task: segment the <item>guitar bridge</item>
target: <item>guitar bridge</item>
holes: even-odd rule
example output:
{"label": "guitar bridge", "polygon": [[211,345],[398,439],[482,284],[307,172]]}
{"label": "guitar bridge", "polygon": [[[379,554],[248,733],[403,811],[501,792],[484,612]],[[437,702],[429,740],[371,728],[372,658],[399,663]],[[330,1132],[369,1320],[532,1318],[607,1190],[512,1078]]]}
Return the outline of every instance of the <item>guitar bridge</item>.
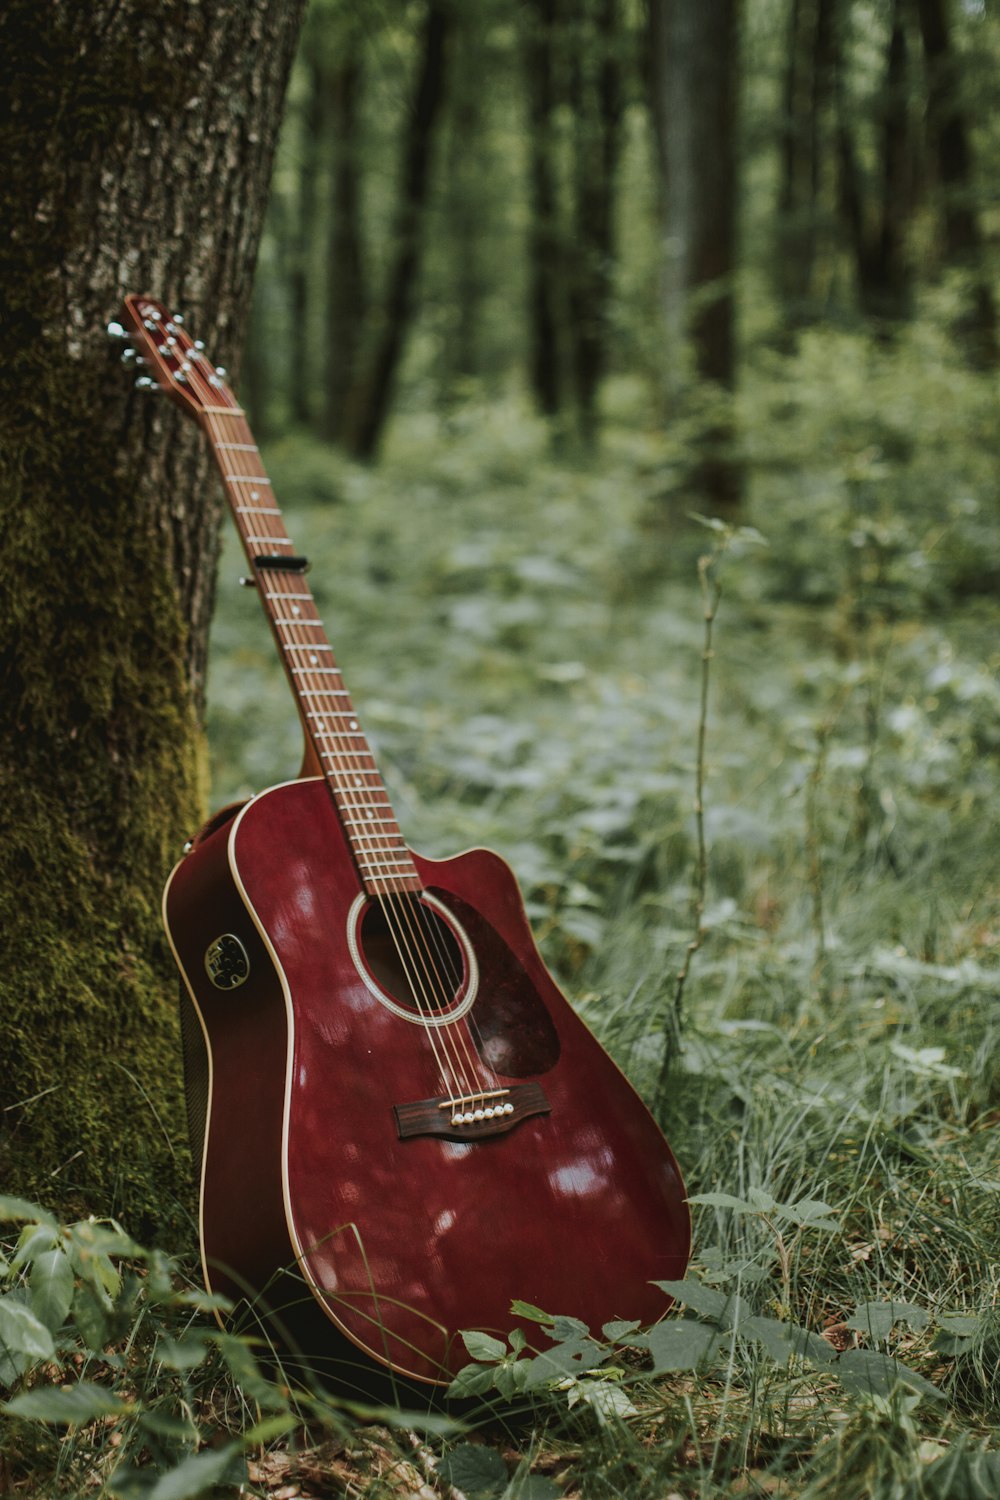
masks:
{"label": "guitar bridge", "polygon": [[443,1096],[392,1107],[400,1140],[421,1135],[432,1135],[455,1141],[466,1141],[506,1133],[525,1118],[550,1112],[550,1105],[541,1086],[534,1083],[453,1096]]}

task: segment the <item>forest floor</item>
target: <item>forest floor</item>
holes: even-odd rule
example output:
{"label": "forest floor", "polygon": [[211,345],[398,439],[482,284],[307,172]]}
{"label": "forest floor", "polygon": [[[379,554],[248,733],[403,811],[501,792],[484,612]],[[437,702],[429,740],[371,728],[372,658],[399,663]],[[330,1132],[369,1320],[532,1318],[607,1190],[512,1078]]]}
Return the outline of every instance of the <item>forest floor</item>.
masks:
{"label": "forest floor", "polygon": [[[763,465],[752,480],[748,530],[731,537],[688,520],[669,487],[672,457],[654,438],[615,428],[598,461],[552,462],[531,422],[503,406],[440,427],[427,418],[404,423],[380,469],[361,472],[290,441],[268,454],[293,539],[314,558],[313,589],[409,840],[438,858],[478,843],[498,848],[518,872],[545,955],[568,993],[648,1098],[656,1098],[699,877],[694,801],[705,624],[698,558],[711,558],[705,582],[721,585],[710,658],[703,766],[707,871],[703,939],[682,998],[683,1045],[667,1080],[662,1119],[694,1195],[710,1197],[696,1212],[691,1315],[723,1332],[698,1369],[643,1381],[621,1349],[609,1357],[629,1400],[605,1409],[609,1364],[550,1399],[532,1436],[499,1443],[511,1473],[542,1472],[587,1495],[858,1494],[990,1494],[1000,1488],[1000,1460],[979,1459],[997,1416],[1000,1100],[995,1064],[1000,883],[995,856],[1000,725],[996,601],[929,577],[942,513],[896,517],[906,548],[857,490],[875,460],[864,451],[838,494],[825,489],[808,515],[809,475]],[[230,588],[218,612],[210,705],[219,801],[295,772],[300,738],[254,598]],[[732,1293],[751,1310],[807,1331],[852,1360],[797,1357],[734,1328]],[[478,1481],[495,1494],[507,1483],[502,1468]]]}
{"label": "forest floor", "polygon": [[[44,1491],[181,1499],[229,1477],[221,1462],[242,1444],[252,1494],[316,1496],[705,1500],[734,1495],[873,1500],[992,1496],[1000,1491],[995,1433],[1000,1407],[1000,1086],[997,1075],[1000,878],[997,865],[1000,607],[976,579],[991,534],[970,483],[930,496],[907,473],[891,491],[867,442],[816,468],[755,451],[745,529],[734,534],[690,520],[677,493],[676,451],[648,431],[612,423],[598,458],[552,458],[540,428],[512,404],[488,409],[400,420],[378,469],[358,469],[318,446],[289,438],[268,446],[267,463],[295,545],[313,559],[312,588],[409,842],[431,857],[486,843],[518,873],[544,954],[567,994],[660,1115],[695,1202],[694,1258],[668,1333],[642,1346],[625,1329],[592,1330],[591,1359],[523,1395],[516,1351],[472,1340],[483,1420],[450,1433],[333,1420],[309,1441],[218,1340],[228,1376],[172,1327],[157,1351],[174,1406],[155,1407],[142,1441],[190,1448],[193,1426],[238,1435],[235,1448],[204,1448],[202,1469],[110,1478],[115,1437],[145,1386],[122,1353],[127,1404],[58,1438],[16,1423],[16,1462],[0,1475],[15,1494],[49,1463]],[[208,693],[214,805],[296,775],[301,734],[256,599],[235,585],[241,564],[230,537],[222,568]],[[695,930],[700,877],[695,791],[699,762],[704,776],[704,908],[701,939],[681,996],[675,979]],[[581,1340],[568,1306],[540,1330],[539,1347]],[[706,597],[717,603],[702,713]],[[664,1078],[665,1048],[679,1021],[681,1043]]]}

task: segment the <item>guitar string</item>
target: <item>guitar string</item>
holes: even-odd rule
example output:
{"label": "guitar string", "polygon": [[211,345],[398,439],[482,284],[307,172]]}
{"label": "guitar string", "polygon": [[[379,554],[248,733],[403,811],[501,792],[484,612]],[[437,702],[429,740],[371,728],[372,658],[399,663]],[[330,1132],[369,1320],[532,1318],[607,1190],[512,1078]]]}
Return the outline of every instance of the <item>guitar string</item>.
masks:
{"label": "guitar string", "polygon": [[[323,758],[324,779],[336,794],[334,800],[346,815],[364,814],[367,819],[373,819],[383,804],[372,797],[380,788],[371,786],[372,768],[362,764],[362,759],[370,759],[370,753],[358,752],[356,745],[347,744],[343,730],[321,730],[323,744],[333,746],[334,764]],[[400,923],[392,921],[390,917],[399,915],[385,898],[392,893],[370,891],[386,914],[386,924],[395,947],[419,1014],[423,1015],[433,1004],[419,973],[413,966],[413,950],[409,935]],[[261,542],[246,542],[251,555],[264,555],[270,538],[272,551],[275,542],[287,540],[271,526],[272,518],[259,515],[263,507],[245,504],[255,498],[254,480],[260,481],[265,477],[241,472],[237,475],[235,471],[226,482],[235,487],[237,502],[244,508],[240,513],[255,515],[254,534],[261,537]],[[451,1057],[443,1064],[434,1035],[435,1026],[425,1025],[437,1065],[449,1093],[461,1093],[466,1082]],[[364,856],[372,857],[376,868],[388,854],[385,836],[377,838],[374,830],[361,832],[348,842]],[[322,688],[317,674],[305,664],[296,670],[301,695],[315,702],[314,695],[322,692],[343,690]],[[278,598],[292,591],[284,588],[285,578],[278,569],[269,583],[277,586],[270,591]],[[297,634],[286,644],[301,647],[312,645]],[[307,725],[307,732],[318,754],[322,755],[311,727]],[[222,441],[217,424],[213,424],[213,436]],[[332,666],[330,670],[342,682],[339,671]],[[236,469],[238,465],[227,462],[223,467]],[[254,554],[257,546],[265,547],[265,552]],[[333,710],[327,717],[332,719],[334,713],[348,710]],[[358,827],[364,830],[365,824],[359,821]]]}
{"label": "guitar string", "polygon": [[[428,913],[425,905],[418,899],[413,908],[416,921],[416,931],[410,917],[409,904],[402,893],[397,893],[396,902],[393,901],[392,893],[388,893],[378,892],[377,894],[384,912],[388,904],[387,925],[393,937],[400,959],[406,974],[406,963],[404,955],[400,949],[399,937],[402,937],[408,955],[412,961],[414,954],[409,938],[414,935],[419,941],[423,952],[418,951],[418,956],[425,975],[432,988],[436,985],[439,989],[442,1009],[460,992],[461,978],[456,969],[451,954],[444,943],[436,915]],[[479,1088],[474,1088],[472,1080],[483,1066],[491,1077],[487,1080],[499,1085],[499,1080],[485,1053],[485,1046],[478,1023],[473,1015],[470,1019],[467,1036],[465,1026],[460,1025],[465,1017],[461,1017],[455,1022],[444,1022],[443,1026],[436,1029],[459,1027],[458,1038],[465,1059],[459,1059],[460,1069],[452,1062],[451,1069],[453,1077],[457,1080],[461,1071],[462,1092],[474,1100],[479,1099],[485,1103],[481,1079]],[[409,933],[403,932],[401,928],[394,929],[388,918],[398,904],[402,905]],[[438,964],[439,960],[450,973],[452,995],[448,994],[442,982],[442,977]],[[264,475],[243,474],[241,469],[240,481],[245,481],[251,488],[254,480],[264,480]],[[412,976],[407,975],[418,1011],[422,1009],[420,1002],[422,997],[417,993],[417,986],[413,984]],[[318,643],[293,638],[286,643],[290,646],[297,646],[301,649],[307,649],[309,645]],[[365,851],[378,855],[390,853],[388,849],[376,848]],[[428,931],[431,936],[436,955],[432,953],[427,941]],[[355,761],[354,769],[366,774],[357,764],[357,755],[350,757]],[[358,800],[355,794],[350,804],[353,809]],[[398,838],[405,849],[401,834],[387,836]],[[372,841],[366,833],[363,836],[368,844]],[[246,430],[245,435],[250,436],[248,425],[244,423]],[[247,444],[247,449],[238,451],[252,451],[252,447]],[[471,1077],[465,1072],[467,1066],[471,1071]],[[271,518],[268,516],[266,524],[269,528]],[[423,999],[429,1000],[425,989]],[[330,739],[329,735],[324,733],[323,739]],[[202,376],[202,370],[197,370],[198,377]],[[384,836],[380,843],[385,844],[387,840]],[[304,621],[299,623],[307,626],[310,622]],[[469,1046],[470,1040],[473,1044],[473,1052]],[[422,980],[419,989],[424,989]],[[288,540],[282,537],[275,540]],[[257,507],[259,511],[267,508]],[[294,625],[288,628],[296,629]],[[318,691],[312,687],[312,692]],[[398,918],[398,909],[395,913]]]}
{"label": "guitar string", "polygon": [[[412,908],[417,919],[414,925],[404,891],[369,892],[379,903],[386,917],[386,925],[392,937],[418,1011],[423,1012],[422,1000],[435,1009],[445,1010],[459,992],[462,977],[457,973],[452,956],[444,944],[436,915],[428,912],[424,903],[417,899]],[[485,1093],[480,1077],[478,1088],[473,1086],[473,1080],[483,1065],[495,1083],[500,1083],[483,1052],[481,1036],[479,1046],[475,1047],[476,1057],[470,1050],[463,1026],[458,1032],[459,1048],[452,1046],[448,1069],[443,1067],[434,1042],[433,1031],[439,1030],[446,1034],[441,1036],[442,1045],[457,1039],[447,1034],[457,1024],[446,1022],[437,1026],[425,1023],[438,1066],[447,1088],[448,1082],[447,1072],[450,1071],[457,1088],[449,1091],[474,1099],[483,1098]],[[335,754],[343,765],[343,772],[336,772],[338,780],[350,781],[350,774],[354,774],[355,786],[340,790],[350,812],[365,810],[369,819],[373,817],[373,809],[382,804],[372,802],[370,794],[373,789],[369,785],[367,777],[378,774],[359,765],[359,755],[354,745],[348,745],[346,752],[339,743],[344,737],[343,730],[332,736],[324,729],[322,737],[325,742],[332,738],[337,747]],[[399,838],[402,849],[406,847],[399,834],[378,835],[373,831],[360,834],[364,853],[375,856],[377,866],[380,857],[387,858],[397,851],[385,845],[392,839]],[[242,502],[260,498],[259,493],[254,494],[254,482],[260,483],[266,479],[264,475],[245,472],[243,468],[243,453],[253,451],[249,443],[246,449],[239,449],[240,457],[235,464],[225,466],[239,471],[238,475],[234,474],[232,482],[251,491],[250,495],[236,497]],[[287,536],[283,537],[271,527],[280,517],[261,514],[278,508],[246,505],[242,513],[255,515],[263,524],[262,528],[255,525],[255,531],[277,541],[287,541]],[[319,626],[318,617],[316,621],[302,620],[286,627],[296,634],[286,641],[278,635],[279,643],[307,652],[310,646],[326,643],[311,641],[298,634],[299,627]],[[238,410],[209,417],[211,436],[219,443],[225,441],[219,423],[220,417],[238,420],[241,415]],[[229,393],[224,387],[210,385],[201,393],[215,404],[228,403]],[[196,360],[192,365],[189,359],[188,379],[193,372],[196,376],[196,384],[206,383]],[[300,668],[298,674],[306,677],[310,694],[322,691],[315,686],[313,674]],[[439,1002],[436,1006],[424,985],[424,976],[432,988],[437,987],[439,992]],[[450,972],[450,985],[445,982],[438,964],[439,959]],[[412,968],[416,947],[416,957],[423,972],[423,976]],[[437,952],[436,957],[428,944],[428,931]],[[248,425],[244,423],[245,432],[237,435],[251,436]],[[360,790],[369,795],[367,802],[357,794]],[[279,579],[284,583],[283,575],[276,571],[274,582]],[[279,598],[286,591],[281,588],[274,591]],[[370,752],[361,752],[361,757],[371,759]],[[351,724],[357,722],[351,710]],[[391,916],[396,916],[398,926],[392,922]],[[473,1021],[477,1035],[479,1031],[478,1025]],[[248,549],[256,544],[248,543]],[[465,1071],[471,1068],[471,1076]],[[326,724],[324,718],[318,723]],[[400,914],[404,920],[399,924]],[[378,845],[373,844],[378,837]]]}

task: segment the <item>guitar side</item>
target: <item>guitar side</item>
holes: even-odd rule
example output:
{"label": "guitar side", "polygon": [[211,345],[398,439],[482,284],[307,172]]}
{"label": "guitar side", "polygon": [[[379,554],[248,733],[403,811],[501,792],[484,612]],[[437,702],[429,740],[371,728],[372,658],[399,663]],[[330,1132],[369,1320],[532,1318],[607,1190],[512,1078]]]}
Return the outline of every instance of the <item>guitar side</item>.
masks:
{"label": "guitar side", "polygon": [[[202,1023],[211,1069],[202,1176],[201,1230],[207,1283],[232,1296],[249,1289],[276,1311],[280,1337],[308,1353],[425,1383],[444,1384],[467,1359],[458,1334],[463,1327],[509,1331],[513,1297],[580,1317],[595,1327],[613,1317],[655,1320],[668,1305],[651,1281],[682,1276],[688,1253],[689,1223],[679,1171],[661,1133],[631,1087],[556,988],[535,947],[513,875],[498,856],[479,849],[440,863],[416,858],[423,886],[468,944],[476,988],[461,1026],[511,1098],[530,1081],[543,1092],[546,1109],[484,1139],[449,1139],[426,1133],[404,1139],[396,1110],[440,1095],[441,1030],[407,1022],[358,953],[356,916],[364,899],[350,853],[322,782],[305,779],[261,794],[182,861],[165,892],[165,916],[174,951]],[[205,954],[223,933],[237,939],[249,971],[235,988],[219,989],[206,968]]]}

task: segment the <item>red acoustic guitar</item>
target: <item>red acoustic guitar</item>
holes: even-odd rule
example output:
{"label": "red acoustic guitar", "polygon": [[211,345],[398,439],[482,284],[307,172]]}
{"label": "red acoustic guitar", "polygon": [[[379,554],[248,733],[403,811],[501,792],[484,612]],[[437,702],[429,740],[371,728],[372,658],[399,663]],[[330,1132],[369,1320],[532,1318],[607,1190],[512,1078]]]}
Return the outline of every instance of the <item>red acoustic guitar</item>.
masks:
{"label": "red acoustic guitar", "polygon": [[468,1361],[459,1330],[510,1331],[513,1298],[599,1326],[611,1319],[656,1320],[668,1305],[653,1281],[683,1276],[689,1249],[689,1215],[675,1158],[646,1107],[553,983],[534,944],[514,877],[498,855],[479,848],[440,862],[421,857],[407,846],[337,665],[245,417],[223,377],[175,316],[147,297],[128,297],[122,321],[148,373],[207,433],[302,720],[307,751],[300,779],[265,790],[207,823],[169,878],[164,897],[165,924],[198,1024],[202,1077],[189,1073],[189,1104],[201,1150],[201,1243],[207,1286],[251,1305],[312,1368],[335,1369],[340,1385],[372,1390],[372,1375],[442,1386]]}

